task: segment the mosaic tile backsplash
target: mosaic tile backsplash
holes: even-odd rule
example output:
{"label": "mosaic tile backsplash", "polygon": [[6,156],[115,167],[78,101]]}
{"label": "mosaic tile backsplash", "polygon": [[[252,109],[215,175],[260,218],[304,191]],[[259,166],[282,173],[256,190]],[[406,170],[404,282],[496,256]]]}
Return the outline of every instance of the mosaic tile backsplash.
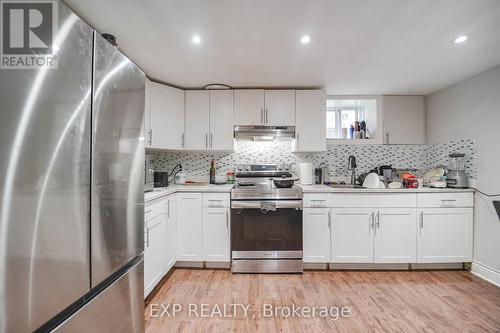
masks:
{"label": "mosaic tile backsplash", "polygon": [[477,152],[475,141],[469,140],[461,140],[444,144],[422,145],[328,145],[327,151],[316,153],[291,153],[291,142],[265,142],[239,141],[235,142],[235,151],[223,153],[219,152],[148,152],[149,156],[152,160],[154,169],[158,171],[170,171],[178,162],[182,165],[188,179],[200,180],[208,177],[208,173],[211,159],[216,161],[217,176],[223,177],[228,170],[234,170],[235,164],[253,163],[266,164],[292,163],[296,175],[297,163],[312,162],[315,167],[327,165],[330,173],[330,179],[339,181],[346,180],[349,174],[347,167],[347,161],[350,154],[356,156],[358,167],[358,173],[366,172],[379,165],[391,165],[396,168],[403,169],[415,169],[417,174],[438,165],[448,165],[448,154],[455,152],[462,152],[466,154],[466,171],[471,178],[476,178],[476,168],[475,164]]}

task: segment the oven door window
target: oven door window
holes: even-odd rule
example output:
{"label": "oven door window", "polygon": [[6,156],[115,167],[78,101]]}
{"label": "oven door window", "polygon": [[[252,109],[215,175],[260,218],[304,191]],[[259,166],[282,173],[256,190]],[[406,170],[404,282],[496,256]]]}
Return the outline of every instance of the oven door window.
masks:
{"label": "oven door window", "polygon": [[302,250],[302,210],[293,208],[285,208],[274,211],[269,211],[265,213],[258,209],[231,209],[231,246],[233,251],[293,251]]}

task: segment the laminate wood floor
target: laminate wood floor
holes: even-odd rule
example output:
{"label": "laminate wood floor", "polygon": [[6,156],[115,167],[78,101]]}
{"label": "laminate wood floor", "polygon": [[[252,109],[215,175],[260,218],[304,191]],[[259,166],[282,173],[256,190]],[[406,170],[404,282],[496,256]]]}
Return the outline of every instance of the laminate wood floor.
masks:
{"label": "laminate wood floor", "polygon": [[[310,271],[300,275],[236,274],[223,270],[176,269],[145,309],[146,332],[363,332],[500,332],[500,288],[486,282],[465,271]],[[278,316],[267,317],[270,312],[264,313],[264,307],[275,309],[279,306],[291,308],[294,304],[301,307],[333,307],[332,316],[322,316],[317,311],[314,317],[287,316],[287,310],[278,311]],[[351,312],[350,316],[341,316],[335,321],[335,308],[340,309],[347,306]],[[249,305],[247,316],[240,306],[233,307],[229,304]],[[177,303],[181,310],[173,317],[173,305]],[[202,304],[206,304],[206,312],[202,312]],[[204,314],[212,317],[203,319]]]}

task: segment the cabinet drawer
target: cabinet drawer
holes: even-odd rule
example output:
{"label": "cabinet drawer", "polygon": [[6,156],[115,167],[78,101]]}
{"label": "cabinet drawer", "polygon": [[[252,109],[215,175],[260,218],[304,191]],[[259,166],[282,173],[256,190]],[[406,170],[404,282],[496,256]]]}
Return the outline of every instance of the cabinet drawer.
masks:
{"label": "cabinet drawer", "polygon": [[328,193],[307,193],[303,195],[303,207],[308,208],[315,208],[332,207],[332,194]]}
{"label": "cabinet drawer", "polygon": [[228,193],[203,193],[203,207],[210,208],[229,208],[230,206],[230,194]]}
{"label": "cabinet drawer", "polygon": [[144,221],[146,222],[162,214],[166,214],[166,204],[167,200],[165,199],[160,200],[162,201],[156,201],[155,203],[145,206],[145,217]]}
{"label": "cabinet drawer", "polygon": [[418,207],[427,208],[434,208],[443,207],[447,208],[460,207],[473,207],[473,193],[423,193],[418,195]]}
{"label": "cabinet drawer", "polygon": [[333,207],[344,208],[404,208],[411,207],[415,208],[416,204],[416,194],[394,193],[385,193],[381,194],[365,193],[340,193],[338,194],[333,194],[332,201]]}

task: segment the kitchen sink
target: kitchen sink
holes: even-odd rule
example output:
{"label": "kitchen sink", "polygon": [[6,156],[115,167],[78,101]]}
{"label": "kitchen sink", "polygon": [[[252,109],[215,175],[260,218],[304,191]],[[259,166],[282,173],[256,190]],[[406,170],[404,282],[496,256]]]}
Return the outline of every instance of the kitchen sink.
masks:
{"label": "kitchen sink", "polygon": [[350,189],[363,189],[365,188],[360,185],[346,184],[330,184],[327,186],[333,187],[331,188],[336,188],[343,189],[341,188]]}

